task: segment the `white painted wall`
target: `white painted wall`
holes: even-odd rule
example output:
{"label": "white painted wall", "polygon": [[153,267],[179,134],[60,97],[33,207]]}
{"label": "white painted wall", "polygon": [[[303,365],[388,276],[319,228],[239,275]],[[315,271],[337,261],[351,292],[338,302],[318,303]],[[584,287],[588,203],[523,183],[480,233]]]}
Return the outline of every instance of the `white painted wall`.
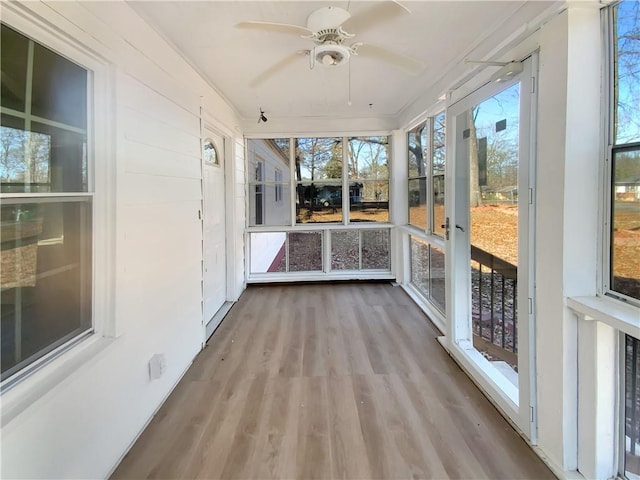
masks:
{"label": "white painted wall", "polygon": [[601,50],[600,13],[597,5],[573,6],[544,26],[540,33],[539,109],[538,126],[536,249],[536,286],[538,417],[539,445],[552,462],[564,470],[578,469],[578,410],[581,402],[578,396],[578,319],[565,305],[565,297],[573,295],[596,295],[599,183],[601,124],[600,116]]}
{"label": "white painted wall", "polygon": [[250,242],[251,246],[251,250],[250,273],[266,273],[286,241],[286,232],[260,232],[258,233],[252,233]]}
{"label": "white painted wall", "polygon": [[[83,347],[75,348],[2,395],[2,478],[102,478],[109,474],[198,353],[203,341],[201,294],[201,251],[202,229],[198,214],[202,197],[200,181],[200,106],[213,113],[221,129],[233,137],[231,158],[236,164],[230,184],[236,201],[231,208],[235,221],[228,235],[237,252],[229,282],[235,299],[244,288],[243,247],[244,207],[244,163],[242,139],[235,113],[223,99],[125,3],[60,2],[51,4],[33,3],[3,5],[3,21],[46,45],[73,43],[105,65],[99,81],[106,83],[112,93],[110,100],[97,102],[96,117],[104,119],[96,136],[96,159],[109,164],[110,178],[96,178],[96,211],[109,213],[98,218],[112,218],[108,231],[104,223],[97,225],[96,236],[107,238],[106,247],[97,252],[98,264],[105,262],[112,266],[114,275],[102,283],[113,288],[112,304],[106,307],[114,315],[96,327],[98,331]],[[165,354],[167,370],[159,380],[149,381],[148,361],[155,352]],[[111,196],[117,199],[115,204],[105,200]],[[96,270],[98,279],[107,273]]]}

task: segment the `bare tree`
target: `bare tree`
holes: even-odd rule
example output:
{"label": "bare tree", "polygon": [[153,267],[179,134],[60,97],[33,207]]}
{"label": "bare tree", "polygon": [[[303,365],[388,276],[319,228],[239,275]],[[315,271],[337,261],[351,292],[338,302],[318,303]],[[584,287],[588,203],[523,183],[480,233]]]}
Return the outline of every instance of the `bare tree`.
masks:
{"label": "bare tree", "polygon": [[0,152],[1,180],[4,182],[13,182],[24,179],[24,161],[25,131],[2,126],[0,129]]}
{"label": "bare tree", "polygon": [[614,103],[616,107],[615,130],[615,143],[620,144],[640,141],[640,6],[640,2],[632,1],[625,1],[615,6],[614,35]]}
{"label": "bare tree", "polygon": [[475,123],[480,109],[477,107],[468,111],[469,139],[470,190],[469,203],[471,208],[479,206],[482,202],[479,178],[478,147],[477,129]]}

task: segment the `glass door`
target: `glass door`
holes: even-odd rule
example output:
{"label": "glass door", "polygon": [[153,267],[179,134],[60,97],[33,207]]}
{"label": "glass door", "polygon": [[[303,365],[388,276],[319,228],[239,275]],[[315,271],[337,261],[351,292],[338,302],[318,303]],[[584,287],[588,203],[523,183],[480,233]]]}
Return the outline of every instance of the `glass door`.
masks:
{"label": "glass door", "polygon": [[533,436],[534,404],[530,336],[533,318],[532,261],[533,181],[530,145],[531,106],[533,101],[530,59],[523,74],[507,83],[492,82],[451,107],[449,114],[454,161],[450,173],[453,193],[447,220],[449,232],[448,253],[448,292],[452,308],[448,310],[449,338],[452,349],[468,367],[470,371],[527,435]]}

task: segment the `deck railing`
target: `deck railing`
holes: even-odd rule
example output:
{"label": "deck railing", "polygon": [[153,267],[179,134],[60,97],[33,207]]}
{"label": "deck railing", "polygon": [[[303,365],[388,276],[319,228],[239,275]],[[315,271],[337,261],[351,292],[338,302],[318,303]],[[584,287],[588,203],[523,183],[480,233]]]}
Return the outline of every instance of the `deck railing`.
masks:
{"label": "deck railing", "polygon": [[517,370],[517,267],[500,258],[472,245],[471,250],[472,302],[472,322],[474,337],[474,346],[483,353],[491,360],[503,360]]}

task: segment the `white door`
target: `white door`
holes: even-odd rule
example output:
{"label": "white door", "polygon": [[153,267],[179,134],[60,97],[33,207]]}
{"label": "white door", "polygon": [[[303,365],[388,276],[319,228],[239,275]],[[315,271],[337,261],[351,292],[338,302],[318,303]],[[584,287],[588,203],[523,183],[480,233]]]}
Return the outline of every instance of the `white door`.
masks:
{"label": "white door", "polygon": [[534,173],[531,149],[531,117],[535,100],[532,60],[528,59],[524,64],[522,73],[507,82],[492,82],[450,107],[447,114],[447,133],[453,153],[453,162],[449,171],[449,203],[447,211],[447,306],[449,347],[476,379],[529,438],[535,444],[535,380],[533,357],[533,243]]}
{"label": "white door", "polygon": [[[225,211],[224,138],[209,129],[205,128],[203,146],[203,308],[204,320],[208,332],[214,330],[217,325],[210,324],[216,313],[225,303],[226,297],[226,263],[225,254],[226,250]],[[222,318],[216,318],[217,323]]]}

